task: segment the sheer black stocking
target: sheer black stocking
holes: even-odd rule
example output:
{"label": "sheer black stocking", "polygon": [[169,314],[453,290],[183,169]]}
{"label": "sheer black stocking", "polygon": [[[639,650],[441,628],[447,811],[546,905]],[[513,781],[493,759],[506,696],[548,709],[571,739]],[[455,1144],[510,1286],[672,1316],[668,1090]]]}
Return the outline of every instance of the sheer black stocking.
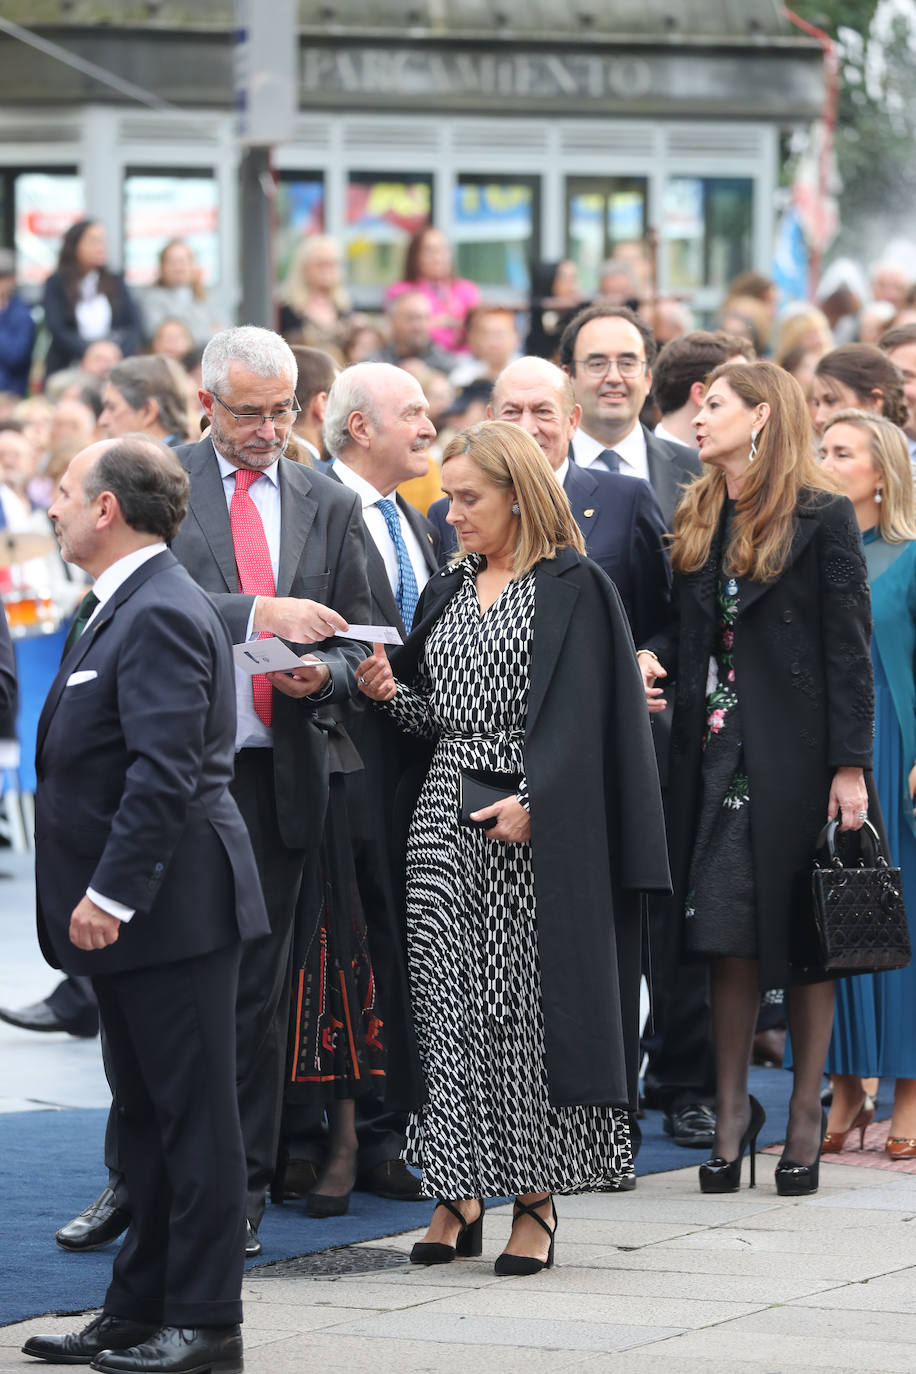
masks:
{"label": "sheer black stocking", "polygon": [[791,1097],[785,1158],[796,1164],[812,1164],[817,1156],[821,1138],[822,1112],[820,1097],[825,1062],[833,1027],[835,992],[833,981],[787,989],[786,1000],[794,1063],[793,1088]]}
{"label": "sheer black stocking", "polygon": [[749,1125],[748,1069],[760,998],[757,980],[757,963],[753,960],[728,957],[712,961],[711,973],[712,1016],[717,1080],[716,1103],[716,1128],[713,1155],[730,1161],[737,1156],[741,1138]]}
{"label": "sheer black stocking", "polygon": [[358,1145],[355,1124],[355,1103],[352,1099],[329,1102],[326,1107],[329,1130],[325,1160],[313,1192],[330,1196],[342,1196],[350,1192],[355,1182],[357,1149]]}

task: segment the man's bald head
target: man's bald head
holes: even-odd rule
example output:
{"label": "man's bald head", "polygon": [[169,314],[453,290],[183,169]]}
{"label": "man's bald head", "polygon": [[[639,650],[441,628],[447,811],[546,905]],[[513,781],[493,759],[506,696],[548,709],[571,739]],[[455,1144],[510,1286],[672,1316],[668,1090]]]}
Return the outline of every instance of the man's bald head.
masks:
{"label": "man's bald head", "polygon": [[327,397],[324,427],[324,443],[329,453],[352,467],[384,497],[400,483],[427,473],[429,460],[428,450],[437,433],[429,418],[429,405],[419,382],[409,371],[386,363],[366,362],[347,367],[335,380]]}
{"label": "man's bald head", "polygon": [[529,356],[512,361],[497,377],[488,411],[489,417],[517,423],[535,438],[554,470],[558,470],[568,455],[569,446],[579,424],[581,410],[576,401],[571,378],[564,371],[545,359]]}

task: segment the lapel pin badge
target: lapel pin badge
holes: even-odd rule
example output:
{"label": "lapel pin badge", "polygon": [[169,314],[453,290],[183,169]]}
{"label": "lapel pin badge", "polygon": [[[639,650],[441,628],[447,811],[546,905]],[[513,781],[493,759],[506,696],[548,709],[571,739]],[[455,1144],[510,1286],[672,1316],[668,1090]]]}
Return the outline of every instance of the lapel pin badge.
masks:
{"label": "lapel pin badge", "polygon": [[594,516],[595,512],[593,508],[585,509],[583,513],[584,518],[589,518]]}

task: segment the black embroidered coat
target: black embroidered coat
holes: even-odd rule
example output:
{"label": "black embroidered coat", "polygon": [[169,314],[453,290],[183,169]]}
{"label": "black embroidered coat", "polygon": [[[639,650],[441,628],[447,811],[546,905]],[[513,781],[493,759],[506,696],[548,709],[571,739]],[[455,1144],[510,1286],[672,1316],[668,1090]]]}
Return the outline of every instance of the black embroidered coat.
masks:
{"label": "black embroidered coat", "polygon": [[[749,791],[761,990],[816,978],[804,969],[817,963],[810,912],[810,874],[816,838],[826,819],[829,790],[834,771],[844,765],[866,769],[870,818],[880,826],[880,811],[871,781],[874,699],[870,653],[871,615],[866,563],[853,508],[847,498],[818,491],[800,503],[791,550],[784,572],[773,583],[742,583],[734,646]],[[676,919],[683,916],[700,796],[707,674],[715,633],[718,558],[714,551],[701,571],[674,578],[678,619],[649,643],[670,675],[663,685],[674,702],[668,806],[668,832]]]}

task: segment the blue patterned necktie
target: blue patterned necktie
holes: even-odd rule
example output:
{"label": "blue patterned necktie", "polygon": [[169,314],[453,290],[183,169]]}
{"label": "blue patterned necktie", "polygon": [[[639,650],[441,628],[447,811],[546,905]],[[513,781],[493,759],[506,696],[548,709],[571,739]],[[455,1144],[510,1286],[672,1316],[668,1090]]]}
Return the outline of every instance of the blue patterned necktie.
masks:
{"label": "blue patterned necktie", "polygon": [[411,628],[418,599],[418,588],[414,571],[402,533],[399,514],[395,504],[392,500],[382,498],[375,503],[382,513],[397,556],[398,572],[398,582],[395,596],[402,621],[409,634]]}
{"label": "blue patterned necktie", "polygon": [[600,462],[604,464],[608,470],[614,473],[618,473],[620,469],[620,463],[619,456],[614,449],[603,449],[596,457],[596,462]]}

